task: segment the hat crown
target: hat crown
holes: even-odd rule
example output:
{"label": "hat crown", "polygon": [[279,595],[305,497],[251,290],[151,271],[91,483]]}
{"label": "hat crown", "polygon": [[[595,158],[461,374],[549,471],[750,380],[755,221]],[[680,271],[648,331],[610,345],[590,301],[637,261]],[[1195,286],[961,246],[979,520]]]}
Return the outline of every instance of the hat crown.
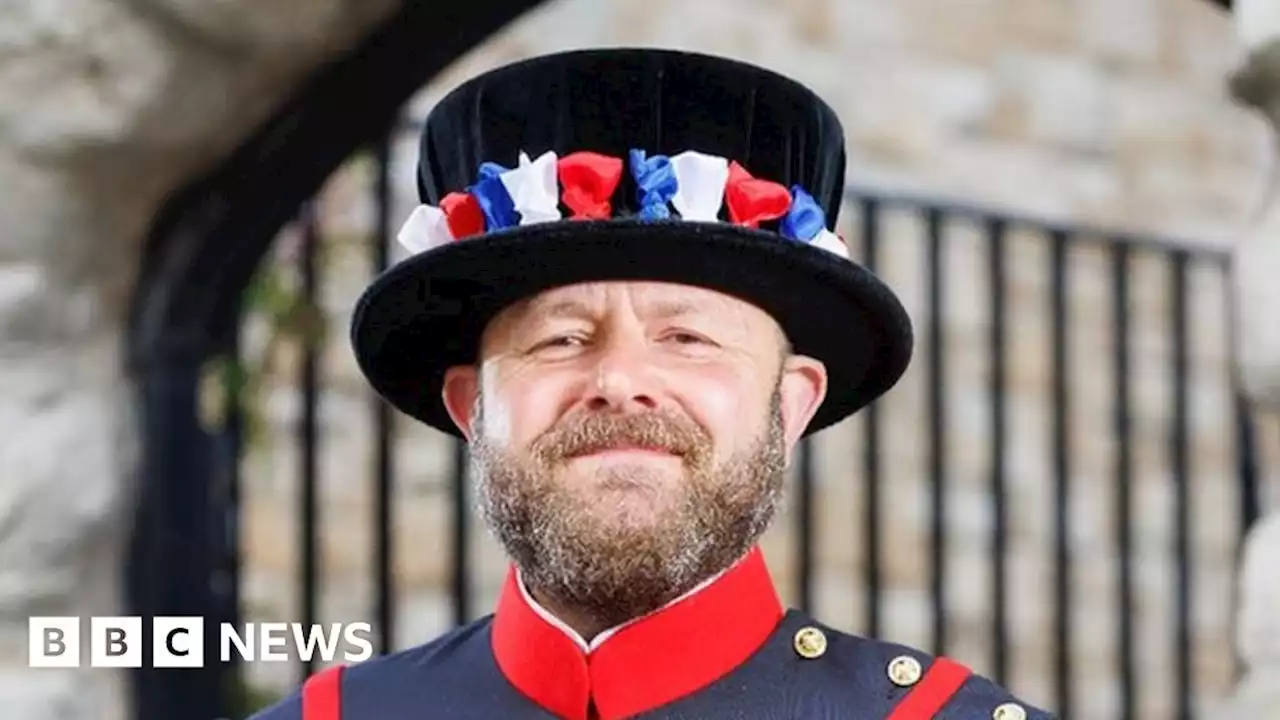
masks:
{"label": "hat crown", "polygon": [[[451,91],[429,114],[422,134],[418,192],[423,203],[438,204],[448,193],[464,191],[476,182],[479,167],[487,161],[514,168],[521,153],[536,157],[550,150],[560,156],[584,150],[625,160],[634,148],[662,156],[694,151],[738,162],[755,177],[783,185],[804,187],[823,210],[828,227],[834,227],[842,193],[845,165],[843,130],[833,110],[809,89],[777,73],[730,59],[668,50],[612,49],[568,52],[538,57],[484,73]],[[634,176],[626,172],[613,195],[613,206],[623,215],[634,213],[640,205]]]}

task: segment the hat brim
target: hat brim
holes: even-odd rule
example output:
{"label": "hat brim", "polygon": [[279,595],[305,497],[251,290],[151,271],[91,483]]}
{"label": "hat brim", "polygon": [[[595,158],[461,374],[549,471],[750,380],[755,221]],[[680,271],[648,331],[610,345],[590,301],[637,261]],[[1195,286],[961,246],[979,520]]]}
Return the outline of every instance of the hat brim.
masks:
{"label": "hat brim", "polygon": [[618,219],[595,221],[566,220],[517,227],[451,243],[408,258],[382,273],[366,290],[356,305],[350,333],[357,362],[374,389],[397,409],[445,433],[461,436],[442,403],[443,379],[447,368],[475,362],[483,329],[495,315],[514,302],[552,288],[584,282],[639,280],[679,283],[718,291],[761,307],[781,324],[796,352],[822,360],[828,372],[828,395],[805,432],[810,434],[834,424],[883,395],[903,375],[912,353],[913,339],[909,317],[892,291],[870,271],[830,252],[768,232],[725,223]]}

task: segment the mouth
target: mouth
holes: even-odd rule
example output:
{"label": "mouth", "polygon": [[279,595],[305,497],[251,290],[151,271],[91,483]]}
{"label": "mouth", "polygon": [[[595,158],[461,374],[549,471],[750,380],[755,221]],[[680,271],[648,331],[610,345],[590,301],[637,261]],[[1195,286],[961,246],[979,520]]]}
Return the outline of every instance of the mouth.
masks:
{"label": "mouth", "polygon": [[657,446],[620,443],[618,444],[602,445],[583,449],[568,455],[568,459],[623,457],[661,457],[666,458],[679,457],[680,454],[667,448]]}

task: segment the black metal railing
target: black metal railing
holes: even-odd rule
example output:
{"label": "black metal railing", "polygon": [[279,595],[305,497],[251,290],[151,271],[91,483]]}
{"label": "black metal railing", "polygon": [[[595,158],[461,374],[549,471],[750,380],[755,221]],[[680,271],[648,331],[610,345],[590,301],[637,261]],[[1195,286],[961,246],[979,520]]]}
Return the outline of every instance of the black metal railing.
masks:
{"label": "black metal railing", "polygon": [[[1139,718],[1148,674],[1139,656],[1137,563],[1155,561],[1138,553],[1134,520],[1143,509],[1134,496],[1137,471],[1133,396],[1136,373],[1162,372],[1168,379],[1169,412],[1164,439],[1172,497],[1171,582],[1167,590],[1175,619],[1167,631],[1176,654],[1169,703],[1178,718],[1192,718],[1196,707],[1195,550],[1192,447],[1196,389],[1207,378],[1192,371],[1190,356],[1198,341],[1190,314],[1194,299],[1188,280],[1195,269],[1226,276],[1228,259],[1221,252],[1163,239],[1133,237],[856,187],[848,192],[845,223],[855,258],[877,272],[901,238],[885,231],[885,219],[892,214],[921,218],[923,258],[923,318],[916,318],[923,354],[913,364],[923,388],[925,423],[919,428],[926,465],[928,592],[932,600],[927,629],[931,652],[947,653],[953,632],[948,600],[957,569],[949,565],[953,432],[948,369],[951,356],[946,317],[952,271],[947,261],[948,229],[960,221],[980,229],[986,296],[968,299],[983,306],[988,409],[986,498],[989,503],[989,661],[982,669],[1003,685],[1012,679],[1017,641],[1011,613],[1011,449],[1011,234],[1036,237],[1046,251],[1048,353],[1048,482],[1041,490],[1049,506],[1052,579],[1048,597],[1052,643],[1048,705],[1063,718],[1081,717],[1075,707],[1082,676],[1072,649],[1077,628],[1072,612],[1080,598],[1069,508],[1079,488],[1071,437],[1083,434],[1104,434],[1112,446],[1110,476],[1096,480],[1109,487],[1115,516],[1109,541],[1114,558],[1115,659],[1119,718]],[[855,418],[862,455],[849,467],[864,492],[861,520],[861,587],[849,589],[865,597],[864,613],[850,628],[873,637],[888,637],[885,608],[887,580],[886,512],[893,469],[884,449],[890,425],[885,408],[896,400],[892,394]],[[1078,278],[1070,253],[1081,246],[1106,254],[1109,326],[1095,330],[1110,341],[1112,356],[1097,363],[1113,376],[1109,420],[1085,428],[1072,423],[1077,398],[1072,351],[1073,289]],[[318,407],[324,375],[314,343],[304,351],[298,390],[302,397],[296,439],[301,458],[297,524],[299,529],[299,621],[316,622],[321,576],[318,456],[324,434]],[[386,405],[374,397],[369,408],[373,438],[374,538],[370,569],[374,593],[371,610],[383,652],[395,650],[396,546],[392,515],[398,473],[394,462],[393,417]],[[790,514],[796,604],[810,610],[819,603],[816,582],[823,569],[816,550],[823,541],[816,517],[821,492],[814,443],[806,441],[800,448],[794,509]],[[450,499],[453,621],[462,624],[488,609],[475,607],[473,569],[468,551],[472,536],[464,446],[455,442]],[[1164,368],[1135,367],[1134,330],[1153,318],[1135,316],[1133,266],[1138,257],[1164,265],[1169,353]],[[1233,394],[1232,423],[1220,429],[1222,443],[1235,449],[1232,473],[1239,526],[1220,529],[1236,544],[1257,515],[1259,463],[1249,409]],[[388,267],[393,219],[389,140],[371,152],[378,170],[369,188],[375,218],[369,244],[373,273]],[[323,233],[310,206],[299,217],[303,240],[297,260],[304,302],[314,304],[322,282],[314,256]],[[1229,361],[1211,372],[1230,374]],[[242,495],[234,491],[225,495],[232,504]],[[228,428],[240,431],[233,413]]]}

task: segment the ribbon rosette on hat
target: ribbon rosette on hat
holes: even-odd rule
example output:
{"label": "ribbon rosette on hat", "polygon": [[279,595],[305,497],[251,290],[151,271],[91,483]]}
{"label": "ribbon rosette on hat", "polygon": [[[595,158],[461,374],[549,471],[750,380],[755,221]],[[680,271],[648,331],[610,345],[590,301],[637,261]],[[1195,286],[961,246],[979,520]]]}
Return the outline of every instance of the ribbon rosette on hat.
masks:
{"label": "ribbon rosette on hat", "polygon": [[670,164],[676,178],[677,188],[671,201],[683,220],[717,222],[722,202],[729,173],[728,162],[725,158],[692,151],[686,151],[670,158]]}
{"label": "ribbon rosette on hat", "polygon": [[735,161],[729,167],[727,183],[725,189],[725,200],[728,207],[731,222],[751,228],[758,228],[761,222],[776,219],[785,215],[790,207],[792,200],[791,195],[783,185],[751,176],[745,168]]}
{"label": "ribbon rosette on hat", "polygon": [[512,170],[494,162],[484,162],[479,169],[479,180],[466,190],[475,197],[481,209],[486,222],[486,231],[490,232],[505,228],[516,226],[519,222],[519,216],[515,209],[514,202],[501,176]]}
{"label": "ribbon rosette on hat", "polygon": [[586,151],[568,154],[558,162],[559,181],[563,187],[562,198],[564,203],[573,213],[572,217],[576,219],[610,219],[613,211],[611,199],[622,177],[623,161],[619,158]]}
{"label": "ribbon rosette on hat", "polygon": [[520,215],[519,225],[526,225],[562,219],[558,204],[557,159],[556,153],[548,151],[532,161],[524,151],[520,153],[517,168],[503,172],[498,176],[511,201],[514,211]]}
{"label": "ribbon rosette on hat", "polygon": [[668,204],[677,192],[678,184],[674,167],[670,158],[664,155],[654,155],[649,157],[645,151],[640,149],[632,149],[629,154],[631,170],[638,189],[639,217],[652,220],[668,219],[671,215]]}
{"label": "ribbon rosette on hat", "polygon": [[786,237],[810,244],[833,253],[845,259],[849,258],[847,246],[836,234],[827,229],[824,211],[809,193],[798,185],[792,187],[791,193],[792,197],[791,205],[779,226],[779,232]]}
{"label": "ribbon rosette on hat", "polygon": [[452,241],[454,239],[448,226],[444,212],[438,207],[423,204],[415,208],[401,228],[397,236],[398,242],[412,253],[424,252]]}

